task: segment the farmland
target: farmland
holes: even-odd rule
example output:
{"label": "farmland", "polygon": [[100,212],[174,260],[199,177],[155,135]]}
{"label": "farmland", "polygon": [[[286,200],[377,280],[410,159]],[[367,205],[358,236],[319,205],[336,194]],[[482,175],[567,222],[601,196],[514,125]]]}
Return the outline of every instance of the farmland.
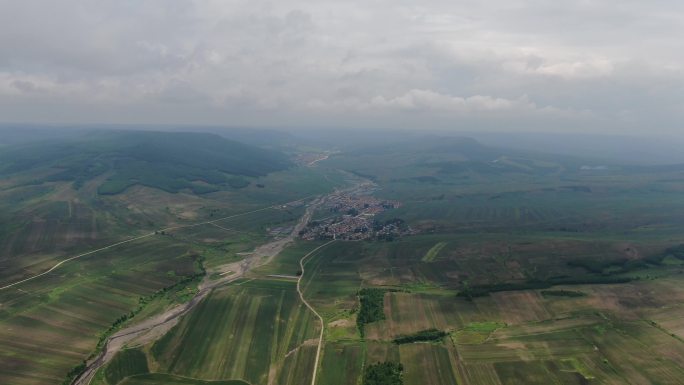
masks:
{"label": "farmland", "polygon": [[[595,381],[602,383],[625,383],[625,378],[639,378],[642,383],[677,383],[684,353],[684,349],[674,333],[677,323],[672,323],[671,330],[651,318],[678,314],[682,278],[667,278],[668,287],[680,286],[673,293],[655,281],[603,286],[584,285],[576,289],[588,294],[577,297],[542,296],[539,291],[518,291],[498,293],[469,301],[432,288],[429,295],[421,289],[404,292],[389,292],[385,294],[385,319],[369,325],[365,340],[355,336],[326,343],[321,383],[355,383],[360,377],[362,364],[394,358],[405,365],[404,384],[434,383],[509,384],[545,383],[580,384]],[[429,327],[450,331],[450,337],[440,342],[413,343],[396,347],[389,343],[398,336],[419,332]],[[341,322],[332,319],[327,326],[333,331]],[[329,302],[345,303],[346,297],[330,298]],[[640,350],[648,345],[648,355],[643,355]],[[657,289],[664,294],[658,299],[654,298]],[[654,293],[647,297],[642,293]]]}
{"label": "farmland", "polygon": [[130,377],[123,382],[124,385],[199,385],[248,385],[243,381],[238,380],[216,381],[206,381],[163,374],[144,374]]}
{"label": "farmland", "polygon": [[[291,227],[302,214],[305,201],[291,206],[279,205],[329,190],[337,175],[312,170],[295,169],[254,177],[262,187],[251,186],[198,196],[190,192],[172,193],[144,186],[134,186],[117,195],[98,195],[97,186],[103,179],[86,180],[77,190],[70,181],[53,180],[31,185],[22,185],[25,173],[13,174],[2,190],[2,223],[7,229],[0,234],[0,244],[3,249],[1,276],[4,285],[44,272],[58,261],[140,235],[144,238],[81,257],[37,279],[0,291],[0,338],[4,347],[0,355],[0,382],[16,384],[62,383],[67,372],[92,355],[105,337],[117,328],[150,317],[187,300],[196,292],[197,280],[189,279],[208,269],[240,260],[240,255],[278,235],[272,229]],[[301,358],[293,354],[287,363],[295,372],[300,366],[290,363]],[[136,376],[136,381],[154,382],[154,378]],[[287,190],[273,191],[287,185]],[[194,223],[214,222],[198,226]]]}
{"label": "farmland", "polygon": [[[682,172],[678,167],[641,170],[624,166],[598,171],[580,169],[578,162],[550,157],[533,160],[510,156],[488,160],[495,150],[475,147],[458,155],[428,150],[402,156],[375,148],[371,153],[338,152],[303,166],[245,175],[248,186],[221,185],[214,191],[172,190],[137,182],[112,195],[98,190],[112,175],[112,169],[76,185],[72,178],[28,179],[39,170],[13,172],[0,190],[3,285],[34,277],[0,292],[0,382],[23,385],[60,383],[85,360],[91,365],[109,337],[189,303],[188,309],[143,338],[131,339],[94,373],[92,385],[143,384],[297,385],[310,383],[317,364],[316,384],[351,385],[386,377],[410,385],[441,384],[678,384],[684,372],[684,281]],[[406,229],[391,237],[365,236],[353,225],[357,220],[367,228],[398,223]],[[256,250],[279,240],[288,246],[278,253]],[[316,236],[296,226],[311,213]],[[323,326],[297,294],[298,281],[304,297],[323,319]],[[38,277],[59,261],[79,256]],[[324,337],[318,362],[316,353],[321,330]],[[37,167],[49,175],[56,170],[46,165]],[[304,272],[300,260],[308,254]]]}
{"label": "farmland", "polygon": [[225,378],[242,379],[254,384],[273,382],[284,384],[291,375],[289,371],[296,370],[303,357],[307,358],[313,345],[308,341],[316,336],[316,328],[313,316],[298,299],[292,282],[269,281],[265,282],[253,281],[241,285],[215,291],[188,317],[152,346],[150,350],[157,371],[207,380]]}
{"label": "farmland", "polygon": [[[659,182],[663,175],[632,175],[616,170],[611,177],[574,174],[573,187],[557,175],[515,177],[525,183],[490,184],[500,176],[491,175],[485,183],[455,179],[453,174],[441,173],[438,180],[413,178],[405,174],[427,172],[425,167],[379,168],[382,162],[356,158],[331,158],[330,163],[357,170],[384,186],[376,193],[384,198],[402,201],[402,206],[379,217],[403,219],[423,233],[388,242],[337,242],[316,255],[304,279],[307,297],[326,318],[326,342],[319,384],[355,384],[362,380],[363,368],[375,362],[395,361],[404,364],[404,384],[585,384],[590,383],[677,384],[684,366],[680,316],[681,268],[667,248],[684,242],[681,232],[681,182]],[[364,325],[364,336],[353,329],[364,303],[358,300],[363,287],[385,290],[383,315]],[[392,341],[432,329],[449,333],[446,339],[397,345]]]}

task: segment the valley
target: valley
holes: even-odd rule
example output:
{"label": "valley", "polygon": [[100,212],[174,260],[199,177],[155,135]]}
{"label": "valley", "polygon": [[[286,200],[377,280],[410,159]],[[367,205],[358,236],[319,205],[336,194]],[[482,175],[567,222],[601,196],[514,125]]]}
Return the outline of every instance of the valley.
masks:
{"label": "valley", "polygon": [[49,180],[26,186],[25,180],[35,169],[13,173],[1,194],[6,197],[4,226],[22,225],[3,234],[2,287],[0,291],[0,340],[6,348],[0,355],[0,381],[15,384],[246,384],[250,385],[365,384],[368,376],[389,376],[407,385],[436,384],[676,384],[684,367],[684,347],[681,323],[682,263],[682,169],[675,167],[640,169],[627,166],[587,169],[582,160],[512,153],[457,139],[425,139],[419,143],[343,151],[321,150],[320,155],[308,153],[301,165],[248,178],[248,186],[222,186],[220,191],[201,193],[186,188],[175,192],[138,184],[112,195],[97,191],[105,177],[77,180]]}
{"label": "valley", "polygon": [[0,385],[684,385],[684,46],[684,1],[347,1],[243,0],[53,1],[0,1]]}

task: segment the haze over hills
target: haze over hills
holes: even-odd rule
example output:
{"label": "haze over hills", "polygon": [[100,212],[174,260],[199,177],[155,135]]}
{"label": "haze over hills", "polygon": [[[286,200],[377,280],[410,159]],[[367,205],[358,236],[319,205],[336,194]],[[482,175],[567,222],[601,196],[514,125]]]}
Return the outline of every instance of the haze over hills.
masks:
{"label": "haze over hills", "polygon": [[657,165],[684,163],[684,152],[680,149],[684,148],[684,140],[674,135],[668,136],[650,135],[646,132],[636,135],[607,135],[599,133],[592,134],[552,133],[497,132],[499,133],[471,132],[468,135],[479,140],[483,143],[494,146],[505,146],[511,148],[544,152],[596,159],[611,162],[630,165],[644,164]]}
{"label": "haze over hills", "polygon": [[278,152],[262,149],[230,140],[214,134],[202,133],[181,133],[138,131],[82,131],[77,135],[66,139],[41,140],[36,143],[27,143],[4,149],[0,153],[0,174],[8,176],[29,172],[43,171],[47,175],[30,183],[40,184],[45,181],[73,181],[76,188],[97,177],[107,174],[106,179],[97,187],[100,194],[117,194],[129,187],[138,184],[158,188],[170,192],[177,192],[182,189],[189,189],[197,193],[206,193],[228,187],[243,187],[250,183],[241,177],[263,176],[270,172],[282,170],[292,165],[286,156]]}

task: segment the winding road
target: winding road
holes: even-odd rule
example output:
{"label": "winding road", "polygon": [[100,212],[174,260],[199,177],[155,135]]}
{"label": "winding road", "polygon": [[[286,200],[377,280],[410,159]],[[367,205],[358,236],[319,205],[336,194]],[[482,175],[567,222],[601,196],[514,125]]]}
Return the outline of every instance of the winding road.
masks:
{"label": "winding road", "polygon": [[319,246],[301,258],[299,262],[300,266],[301,274],[298,279],[297,284],[297,290],[301,300],[318,318],[321,324],[321,328],[314,365],[312,380],[311,385],[315,385],[316,383],[317,370],[319,365],[320,354],[322,346],[324,333],[325,325],[324,321],[322,317],[310,304],[304,297],[303,293],[301,289],[301,281],[304,276],[304,269],[305,261],[308,257],[312,255],[321,249],[336,241],[332,240],[320,246]]}
{"label": "winding road", "polygon": [[[8,289],[12,287],[41,277],[48,274],[58,268],[65,263],[86,256],[118,246],[127,243],[152,236],[156,234],[156,232],[152,232],[147,234],[131,238],[93,250],[65,259],[57,263],[46,271],[13,283],[0,287],[0,290]],[[276,208],[281,206],[308,199],[314,196],[310,196],[286,203],[273,205],[250,211],[232,215],[208,221],[186,225],[173,226],[157,230],[158,232],[175,230],[194,227],[209,224],[213,224],[225,220],[258,212]]]}
{"label": "winding road", "polygon": [[[181,317],[189,312],[209,294],[214,288],[228,284],[242,277],[253,268],[267,264],[289,244],[294,241],[297,236],[310,220],[316,208],[326,200],[323,198],[317,198],[308,205],[304,213],[287,237],[275,240],[258,247],[248,256],[241,261],[217,267],[216,271],[231,272],[213,281],[208,278],[213,274],[208,274],[199,286],[199,290],[190,301],[170,309],[161,314],[120,330],[111,336],[100,353],[88,362],[85,371],[71,384],[76,385],[88,385],[99,369],[107,363],[123,348],[130,345],[141,345],[158,339],[174,326],[179,321]],[[207,224],[276,207],[277,205],[197,224],[163,229],[165,231]],[[306,305],[318,316],[322,324],[322,318],[304,299],[300,292],[300,296]],[[302,258],[304,259],[325,245],[322,245]],[[321,332],[318,350],[320,351],[323,336]]]}
{"label": "winding road", "polygon": [[[214,288],[228,284],[242,277],[253,268],[267,264],[298,236],[299,232],[308,224],[316,208],[325,202],[328,196],[317,198],[307,205],[305,212],[287,237],[274,240],[258,247],[243,260],[212,269],[221,274],[219,279],[210,280],[211,271],[200,284],[198,292],[188,302],[174,307],[160,314],[124,328],[110,336],[99,354],[87,362],[85,371],[73,381],[72,385],[89,385],[98,370],[109,362],[123,347],[142,345],[158,339],[171,329],[184,315],[188,313],[210,293]],[[170,231],[216,223],[225,220],[280,207],[284,205],[303,201],[315,197],[310,196],[287,203],[274,205],[198,223],[168,227],[146,234],[127,239],[59,261],[46,271],[1,287],[1,291],[39,278],[48,274],[68,262],[131,242],[153,236],[158,232]],[[325,326],[323,318],[304,297],[301,287],[301,282],[304,275],[304,267],[308,258],[318,251],[336,241],[333,240],[319,246],[302,257],[299,262],[302,273],[297,280],[297,289],[300,299],[319,319],[321,326],[311,384],[315,385],[323,341]],[[365,183],[361,183],[344,191],[354,191]],[[342,192],[337,190],[330,195]]]}

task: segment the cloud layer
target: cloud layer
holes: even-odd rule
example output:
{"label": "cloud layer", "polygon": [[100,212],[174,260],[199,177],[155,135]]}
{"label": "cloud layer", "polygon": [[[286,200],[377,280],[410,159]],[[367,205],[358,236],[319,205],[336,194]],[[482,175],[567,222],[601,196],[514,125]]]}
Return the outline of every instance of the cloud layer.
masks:
{"label": "cloud layer", "polygon": [[344,126],[425,127],[469,129],[607,131],[679,133],[684,102],[684,3],[672,1],[605,1],[583,0],[556,2],[528,0],[429,1],[377,0],[366,1],[154,0],[137,2],[116,0],[78,1],[0,0],[0,113],[3,121],[30,122],[173,123],[241,125],[336,127]]}

